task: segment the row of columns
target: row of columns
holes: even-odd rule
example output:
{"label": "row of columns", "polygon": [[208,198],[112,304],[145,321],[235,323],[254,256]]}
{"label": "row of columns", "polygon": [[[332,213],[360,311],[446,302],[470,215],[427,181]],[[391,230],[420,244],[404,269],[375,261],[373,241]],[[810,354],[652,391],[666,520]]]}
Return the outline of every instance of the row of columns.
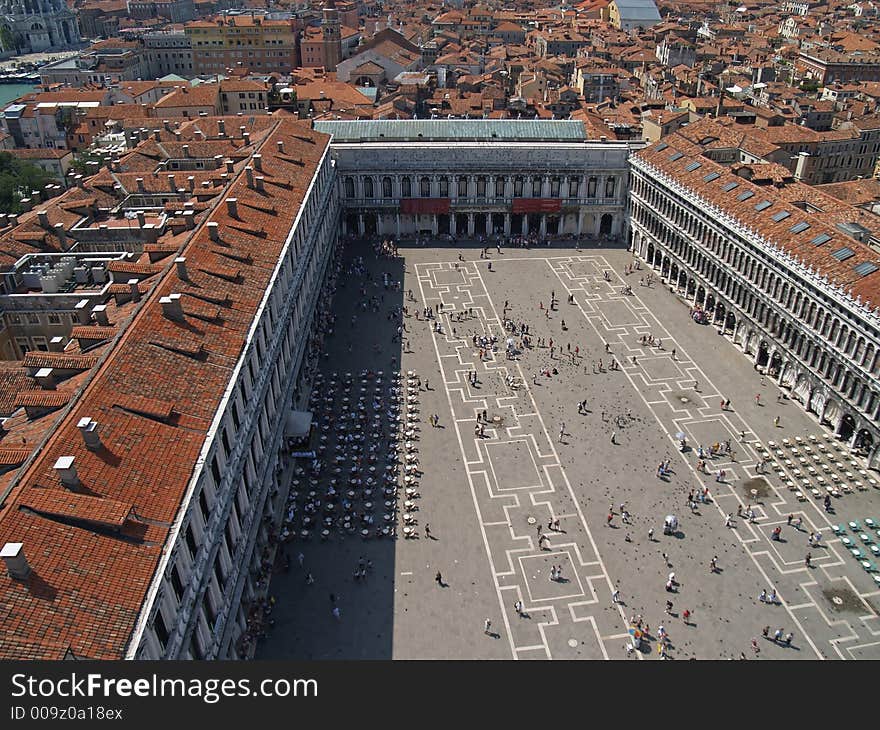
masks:
{"label": "row of columns", "polygon": [[[473,237],[476,232],[476,215],[485,215],[487,219],[487,230],[489,234],[494,233],[493,218],[499,213],[477,213],[473,212],[461,213],[449,212],[449,231],[451,235]],[[549,216],[554,214],[540,214],[532,213],[522,214],[522,220],[520,230],[513,230],[513,214],[509,212],[504,212],[502,231],[503,235],[507,236],[528,235],[530,216],[540,215],[538,235],[546,237],[548,229],[547,222]],[[610,214],[597,214],[593,220],[593,231],[587,231],[588,235],[599,236],[603,217]],[[367,229],[364,212],[358,212],[357,217],[358,235],[362,236],[366,235]],[[581,237],[584,233],[584,214],[580,212],[577,216],[575,234]],[[431,230],[434,235],[439,234],[439,218],[438,214],[431,214]],[[402,232],[401,225],[401,213],[395,213],[395,235],[399,238]],[[467,224],[465,230],[458,231],[458,215],[467,215]],[[564,222],[565,214],[560,214],[560,233]],[[612,220],[611,234],[615,233]]]}
{"label": "row of columns", "polygon": [[[716,320],[715,313],[720,304],[725,310],[722,332],[726,332],[728,312],[737,311],[736,322],[733,332],[733,341],[740,346],[746,354],[752,355],[748,349],[752,342],[751,335],[744,333],[747,327],[759,341],[753,354],[756,362],[760,356],[760,341],[762,337],[768,342],[767,361],[768,370],[778,355],[779,360],[776,378],[780,385],[786,385],[783,378],[789,367],[798,366],[808,373],[807,365],[791,355],[788,348],[780,347],[772,335],[756,323],[748,322],[745,316],[733,302],[727,302],[723,294],[717,293],[708,283],[700,283],[697,276],[688,276],[688,268],[679,260],[674,285],[677,291],[681,289],[682,272],[685,279],[685,297],[694,305],[704,302],[711,293],[715,301],[711,308],[712,322]],[[820,422],[825,420],[830,403],[834,400],[842,407],[831,425],[835,435],[840,435],[847,416],[851,418],[854,425],[852,434],[848,440],[850,449],[857,447],[860,432],[864,430],[872,432],[872,424],[859,416],[843,409],[843,398],[836,394],[831,399],[827,396],[820,412],[816,413]],[[633,240],[633,252],[642,258],[653,268],[658,269],[663,277],[664,262],[669,262],[668,277],[672,277],[672,262],[675,258],[674,254],[660,250],[658,243],[654,241],[654,255],[649,257],[648,248],[649,237],[636,230]],[[810,396],[804,404],[806,410],[810,408],[810,399],[817,388],[827,388],[827,384],[814,376],[810,388]],[[855,402],[862,404],[869,391],[863,385],[860,393],[855,393]],[[880,398],[873,405],[873,424],[880,420]],[[871,461],[876,460],[876,451],[880,445],[875,439]],[[693,294],[688,293],[693,282]]]}
{"label": "row of columns", "polygon": [[[564,198],[620,198],[623,189],[621,175],[593,175],[579,176],[567,175],[559,176],[559,186],[554,195],[551,175],[530,176],[508,175],[428,175],[394,175],[346,176],[343,180],[343,198],[364,198],[393,199],[414,197],[435,198],[466,198],[509,199],[515,197]],[[485,177],[485,192],[481,195],[476,191],[479,177]],[[372,195],[366,195],[365,182],[366,178],[371,178],[373,186]],[[425,177],[430,181],[428,195],[423,195],[421,183]],[[460,195],[458,181],[462,178],[467,180],[465,193]],[[444,176],[448,182],[446,194],[441,194],[440,181]],[[403,178],[411,180],[409,193],[404,195]],[[387,178],[392,182],[390,196],[386,194],[384,183]],[[515,193],[515,180],[522,178],[522,191]],[[500,194],[496,189],[496,183],[499,178],[503,180],[503,189]],[[577,188],[572,192],[571,183],[577,179]],[[534,181],[540,181],[540,187],[536,191]],[[525,195],[527,188],[531,195]]]}

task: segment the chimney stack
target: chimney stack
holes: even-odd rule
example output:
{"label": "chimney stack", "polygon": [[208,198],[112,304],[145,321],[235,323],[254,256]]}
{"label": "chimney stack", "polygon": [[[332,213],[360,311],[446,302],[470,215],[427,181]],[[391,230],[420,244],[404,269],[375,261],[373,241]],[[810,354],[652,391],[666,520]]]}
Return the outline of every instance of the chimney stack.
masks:
{"label": "chimney stack", "polygon": [[246,126],[244,125],[240,125],[239,127],[240,135],[241,133],[243,140],[246,133]]}
{"label": "chimney stack", "polygon": [[252,166],[247,166],[245,169],[246,173],[247,183],[247,187],[250,189],[254,189],[254,172]]}
{"label": "chimney stack", "polygon": [[140,177],[136,179],[137,188],[139,193],[144,193],[145,191],[144,179]]}
{"label": "chimney stack", "polygon": [[93,308],[92,313],[98,325],[103,326],[109,326],[109,319],[106,310],[107,306],[103,304],[99,304]]}
{"label": "chimney stack", "polygon": [[143,228],[145,224],[145,215],[144,211],[140,210],[137,213],[138,227]]}
{"label": "chimney stack", "polygon": [[238,218],[237,203],[237,198],[233,197],[230,197],[226,199],[228,213],[231,217],[236,219]]}
{"label": "chimney stack", "polygon": [[56,390],[56,385],[52,368],[41,368],[35,373],[35,378],[43,390]]}
{"label": "chimney stack", "polygon": [[2,557],[6,565],[7,571],[10,577],[15,580],[26,580],[29,576],[31,572],[31,568],[25,556],[22,543],[6,542],[0,550],[0,557]]}
{"label": "chimney stack", "polygon": [[166,119],[167,120],[163,120],[163,124],[166,131],[171,131],[171,126],[170,121]]}
{"label": "chimney stack", "polygon": [[215,241],[215,242],[220,240],[219,233],[219,224],[212,221],[207,223],[207,226],[210,240]]}
{"label": "chimney stack", "polygon": [[250,145],[250,136],[249,132],[245,131],[244,131],[242,135],[242,139],[244,140],[245,145]]}
{"label": "chimney stack", "polygon": [[66,247],[66,232],[64,226],[64,224],[59,222],[54,225],[55,232],[59,240],[59,245],[62,250]]}
{"label": "chimney stack", "polygon": [[222,119],[218,119],[218,132],[220,137],[224,137],[225,135],[225,120],[221,118]]}
{"label": "chimney stack", "polygon": [[98,423],[88,417],[81,418],[77,425],[83,438],[87,449],[91,451],[97,451],[101,449],[102,445],[98,429]]}
{"label": "chimney stack", "polygon": [[39,223],[43,228],[48,228],[50,227],[48,215],[48,211],[44,210],[41,210],[37,212]]}
{"label": "chimney stack", "polygon": [[258,153],[254,154],[252,160],[254,169],[259,172],[263,172],[262,163],[262,155]]}
{"label": "chimney stack", "polygon": [[154,134],[153,134],[155,141],[160,142],[161,140],[161,131],[160,129],[157,129],[153,130]]}
{"label": "chimney stack", "polygon": [[58,475],[63,486],[73,491],[77,491],[81,485],[75,465],[75,457],[71,456],[63,456],[58,458],[53,467],[55,471]]}
{"label": "chimney stack", "polygon": [[49,342],[49,352],[63,352],[65,345],[64,337],[60,336],[56,336],[51,338]]}
{"label": "chimney stack", "polygon": [[195,189],[195,177],[191,175],[187,177],[188,186],[190,193],[194,193]]}
{"label": "chimney stack", "polygon": [[191,210],[184,210],[183,215],[184,221],[188,230],[193,230],[195,227],[195,211]]}
{"label": "chimney stack", "polygon": [[265,178],[262,176],[257,176],[255,179],[256,190],[261,193],[265,192],[265,188],[264,183]]}
{"label": "chimney stack", "polygon": [[177,271],[178,278],[182,281],[188,281],[188,277],[186,265],[186,257],[178,257],[174,259]]}
{"label": "chimney stack", "polygon": [[137,279],[128,279],[127,283],[130,289],[132,301],[137,302],[140,298],[140,293]]}
{"label": "chimney stack", "polygon": [[226,168],[226,172],[231,175],[234,171],[234,164],[233,160],[229,159],[226,159],[225,162]]}
{"label": "chimney stack", "polygon": [[33,202],[31,198],[27,197],[28,198],[23,198],[19,201],[24,213],[25,212],[29,212],[33,206]]}
{"label": "chimney stack", "polygon": [[188,144],[184,144],[182,147],[183,154],[185,158],[190,158],[190,148]]}
{"label": "chimney stack", "polygon": [[85,325],[89,324],[89,314],[88,307],[90,302],[86,299],[81,300],[75,305],[74,310],[76,314],[79,325]]}
{"label": "chimney stack", "polygon": [[160,303],[163,309],[163,314],[168,318],[177,321],[183,321],[184,317],[181,302],[180,303],[181,296],[178,292],[169,296],[160,298]]}
{"label": "chimney stack", "polygon": [[168,174],[167,176],[169,191],[173,193],[177,191],[175,176],[174,174]]}
{"label": "chimney stack", "polygon": [[277,143],[277,150],[279,154],[283,154],[284,152],[284,144],[283,140],[278,140]]}

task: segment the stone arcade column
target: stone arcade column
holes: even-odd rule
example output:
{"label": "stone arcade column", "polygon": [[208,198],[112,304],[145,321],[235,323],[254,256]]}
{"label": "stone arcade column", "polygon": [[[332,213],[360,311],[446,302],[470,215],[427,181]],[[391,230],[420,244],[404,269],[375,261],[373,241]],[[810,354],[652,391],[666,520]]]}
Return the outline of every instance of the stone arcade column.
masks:
{"label": "stone arcade column", "polygon": [[511,233],[511,214],[506,212],[504,214],[504,226],[503,231],[505,236],[509,236]]}
{"label": "stone arcade column", "polygon": [[360,236],[363,236],[365,233],[365,227],[364,214],[359,212],[358,217],[358,231]]}
{"label": "stone arcade column", "polygon": [[399,212],[395,215],[396,221],[396,236],[399,240],[401,233],[400,216]]}
{"label": "stone arcade column", "polygon": [[546,214],[540,214],[539,230],[539,234],[541,237],[545,237],[547,232],[547,218]]}
{"label": "stone arcade column", "polygon": [[450,235],[456,236],[457,232],[456,227],[456,223],[457,215],[451,211],[449,215],[450,219]]}
{"label": "stone arcade column", "polygon": [[468,237],[473,239],[475,231],[475,218],[474,213],[467,213],[468,220],[467,229]]}

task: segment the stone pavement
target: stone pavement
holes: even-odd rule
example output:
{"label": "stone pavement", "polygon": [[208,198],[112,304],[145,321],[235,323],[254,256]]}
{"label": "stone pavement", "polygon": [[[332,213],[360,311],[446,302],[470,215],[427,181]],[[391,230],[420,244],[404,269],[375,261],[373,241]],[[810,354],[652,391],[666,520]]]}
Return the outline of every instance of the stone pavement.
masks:
{"label": "stone pavement", "polygon": [[[383,293],[380,271],[404,277],[403,291],[412,290],[416,304],[385,294],[384,311],[370,317],[359,310],[357,327],[347,325],[361,298],[353,285],[337,294],[338,327],[328,346],[327,370],[388,369],[401,350],[388,349],[396,324],[387,319],[387,307],[443,306],[442,333],[433,333],[433,323],[408,317],[409,351],[403,354],[403,370],[414,370],[431,385],[422,395],[420,540],[289,543],[294,568],[273,578],[275,629],[258,651],[259,658],[624,658],[628,618],[639,613],[652,627],[641,658],[655,658],[657,628],[662,624],[670,634],[672,658],[753,657],[751,639],[757,637],[761,658],[880,658],[880,590],[829,530],[832,523],[879,516],[877,491],[848,494],[835,500],[836,514],[827,515],[813,499],[801,503],[772,471],[753,502],[757,442],[823,433],[814,420],[794,403],[775,404],[776,390],[727,339],[689,319],[687,307],[664,286],[639,287],[644,272],[621,276],[632,255],[618,248],[511,250],[491,254],[492,272],[476,248],[402,248],[403,260],[374,259],[363,252],[374,279],[368,294]],[[508,318],[529,323],[532,335],[555,345],[527,350],[516,360],[506,360],[501,322],[505,300]],[[729,439],[736,456],[711,459],[712,475],[696,473],[696,453],[681,453],[673,435],[681,430],[693,446]],[[497,335],[502,348],[481,361],[471,335]],[[761,638],[762,627],[794,632],[791,648]],[[356,582],[351,575],[361,554],[375,563],[374,575]],[[726,529],[723,516],[751,502],[756,522],[738,518]],[[691,513],[686,494],[705,485],[711,500]],[[661,534],[666,514],[678,515],[681,530],[671,537]],[[782,604],[771,607],[756,600],[762,589],[776,590]],[[475,436],[476,417],[485,409],[489,419],[483,437]],[[808,547],[807,532],[822,530],[823,548]],[[674,595],[663,588],[671,570],[680,586]],[[657,478],[657,464],[670,459],[671,475]],[[645,334],[661,339],[662,350],[641,344]],[[623,369],[610,372],[606,342]],[[804,518],[801,532],[787,525],[787,515]],[[330,592],[342,610],[339,622],[331,614]],[[621,524],[620,503],[630,512],[632,525]],[[562,580],[550,581],[550,566],[562,567]],[[768,539],[774,526],[782,525],[782,541]],[[304,569],[314,573],[316,584],[304,586]],[[546,317],[552,291],[560,304]],[[538,545],[539,529],[550,538],[542,550]],[[551,518],[560,519],[560,532],[547,529]],[[587,414],[579,415],[576,403],[586,398]],[[440,415],[440,429],[427,423],[433,413]],[[523,602],[524,618],[512,609],[516,600]],[[693,614],[688,626],[680,618],[684,608]],[[482,631],[486,617],[493,621],[489,637]],[[719,467],[727,472],[723,483],[714,480]],[[711,557],[717,556],[719,571],[709,572]],[[611,528],[605,525],[610,506],[615,513]],[[731,399],[731,410],[721,410],[721,398]],[[633,286],[633,295],[623,294],[624,280]],[[620,605],[611,603],[614,589],[620,590]],[[808,550],[816,567],[803,565]],[[439,569],[447,587],[433,581]],[[754,405],[756,391],[768,406]],[[426,521],[434,540],[423,535]],[[305,569],[294,559],[303,552]]]}

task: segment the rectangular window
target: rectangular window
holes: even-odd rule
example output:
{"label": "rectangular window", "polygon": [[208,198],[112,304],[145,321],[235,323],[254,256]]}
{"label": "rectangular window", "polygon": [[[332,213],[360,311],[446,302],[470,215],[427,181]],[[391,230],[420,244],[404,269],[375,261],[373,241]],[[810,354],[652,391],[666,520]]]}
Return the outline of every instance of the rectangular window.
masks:
{"label": "rectangular window", "polygon": [[163,652],[165,651],[169,637],[169,633],[162,617],[161,611],[157,611],[155,620],[153,626]]}
{"label": "rectangular window", "polygon": [[198,547],[193,533],[191,523],[187,528],[185,532],[185,540],[190,553],[193,558],[197,555]]}
{"label": "rectangular window", "polygon": [[199,503],[203,518],[206,524],[207,524],[210,514],[210,508],[208,503],[206,494],[205,489],[202,489],[199,494]]}
{"label": "rectangular window", "polygon": [[178,567],[175,563],[171,571],[171,584],[176,597],[179,602],[184,593],[184,588],[178,572]]}

